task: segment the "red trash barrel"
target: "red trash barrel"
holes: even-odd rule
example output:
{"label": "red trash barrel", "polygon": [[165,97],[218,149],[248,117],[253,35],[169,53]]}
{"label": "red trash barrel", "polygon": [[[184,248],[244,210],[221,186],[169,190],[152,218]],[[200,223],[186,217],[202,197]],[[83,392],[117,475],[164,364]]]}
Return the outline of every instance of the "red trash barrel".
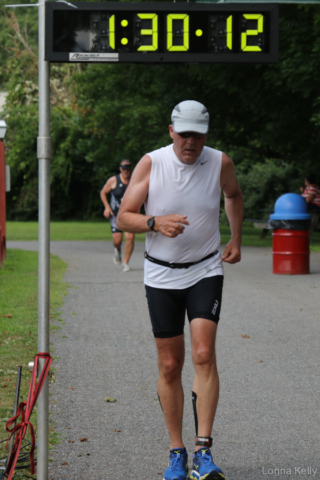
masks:
{"label": "red trash barrel", "polygon": [[275,209],[274,213],[270,215],[269,225],[273,230],[273,273],[277,274],[298,275],[310,273],[309,233],[311,216],[307,211],[307,205],[305,200],[302,196],[295,193],[287,193],[278,198],[275,204]]}
{"label": "red trash barrel", "polygon": [[309,230],[295,230],[275,229],[272,234],[273,240],[273,274],[286,274],[293,275],[310,274],[310,261],[309,238]]}

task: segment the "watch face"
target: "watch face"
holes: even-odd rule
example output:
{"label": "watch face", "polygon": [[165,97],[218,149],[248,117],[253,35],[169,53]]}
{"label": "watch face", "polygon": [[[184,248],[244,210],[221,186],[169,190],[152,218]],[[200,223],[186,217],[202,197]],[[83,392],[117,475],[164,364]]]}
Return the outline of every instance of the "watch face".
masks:
{"label": "watch face", "polygon": [[148,218],[147,224],[150,229],[153,230],[155,221],[154,217],[153,217],[149,219]]}

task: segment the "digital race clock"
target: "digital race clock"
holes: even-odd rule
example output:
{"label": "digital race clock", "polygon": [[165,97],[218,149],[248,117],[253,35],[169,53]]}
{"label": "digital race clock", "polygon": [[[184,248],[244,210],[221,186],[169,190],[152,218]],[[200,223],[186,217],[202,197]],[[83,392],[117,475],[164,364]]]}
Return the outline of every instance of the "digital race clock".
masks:
{"label": "digital race clock", "polygon": [[139,63],[216,63],[220,62],[231,63],[246,62],[244,63],[278,62],[278,4],[201,4],[179,3],[148,3],[110,2],[97,3],[85,2],[73,2],[74,7],[61,2],[46,2],[46,33],[45,60],[52,62],[116,62]]}

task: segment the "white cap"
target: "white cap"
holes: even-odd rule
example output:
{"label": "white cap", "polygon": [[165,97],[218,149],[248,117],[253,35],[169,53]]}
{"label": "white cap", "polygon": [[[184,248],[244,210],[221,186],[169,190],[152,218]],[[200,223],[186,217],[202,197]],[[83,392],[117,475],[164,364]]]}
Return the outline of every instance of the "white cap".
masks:
{"label": "white cap", "polygon": [[188,100],[189,101],[184,101],[175,106],[172,112],[171,119],[174,132],[179,133],[190,131],[203,134],[207,134],[209,129],[209,113],[204,105],[196,101]]}

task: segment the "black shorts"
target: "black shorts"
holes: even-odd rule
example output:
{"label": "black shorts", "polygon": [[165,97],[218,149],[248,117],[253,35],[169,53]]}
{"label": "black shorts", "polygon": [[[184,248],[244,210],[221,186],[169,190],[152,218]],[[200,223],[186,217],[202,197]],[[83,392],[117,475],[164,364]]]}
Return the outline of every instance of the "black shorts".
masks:
{"label": "black shorts", "polygon": [[183,289],[168,289],[154,288],[146,285],[146,294],[154,336],[158,338],[168,338],[177,336],[183,334],[186,310],[189,322],[196,318],[204,318],[218,323],[220,316],[223,282],[223,275],[218,275],[202,279],[193,286]]}
{"label": "black shorts", "polygon": [[117,216],[113,215],[110,215],[110,224],[112,233],[123,233],[122,231],[117,228]]}
{"label": "black shorts", "polygon": [[320,206],[314,203],[310,202],[307,205],[307,211],[310,212],[319,212],[320,214]]}

